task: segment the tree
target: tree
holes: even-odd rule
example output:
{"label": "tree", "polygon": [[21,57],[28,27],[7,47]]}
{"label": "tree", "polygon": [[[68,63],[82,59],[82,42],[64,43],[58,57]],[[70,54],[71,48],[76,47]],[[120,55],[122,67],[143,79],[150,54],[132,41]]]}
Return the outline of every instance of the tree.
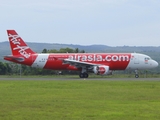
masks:
{"label": "tree", "polygon": [[83,50],[81,50],[80,53],[85,53],[85,51]]}
{"label": "tree", "polygon": [[10,66],[9,63],[3,63],[6,68],[5,74],[10,74],[11,72],[12,71]]}
{"label": "tree", "polygon": [[10,73],[11,72],[11,68],[8,63],[4,63],[0,62],[0,75],[5,75]]}
{"label": "tree", "polygon": [[59,53],[59,51],[55,49],[51,49],[51,50],[46,51],[49,53]]}
{"label": "tree", "polygon": [[62,48],[58,51],[61,53],[74,53],[74,50],[70,48],[66,47],[68,48]]}
{"label": "tree", "polygon": [[79,53],[79,49],[77,47],[75,50],[75,53]]}
{"label": "tree", "polygon": [[47,49],[43,49],[42,53],[47,53]]}

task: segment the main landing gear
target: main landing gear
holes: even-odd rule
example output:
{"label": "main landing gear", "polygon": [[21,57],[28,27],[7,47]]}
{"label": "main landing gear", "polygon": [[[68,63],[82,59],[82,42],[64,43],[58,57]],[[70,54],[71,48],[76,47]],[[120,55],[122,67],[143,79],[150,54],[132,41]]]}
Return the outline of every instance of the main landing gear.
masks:
{"label": "main landing gear", "polygon": [[88,78],[88,73],[84,72],[85,73],[80,73],[79,76],[81,78]]}
{"label": "main landing gear", "polygon": [[88,78],[87,68],[86,67],[82,67],[82,70],[80,74],[79,75],[80,78]]}
{"label": "main landing gear", "polygon": [[139,78],[138,71],[139,70],[135,70],[135,78]]}

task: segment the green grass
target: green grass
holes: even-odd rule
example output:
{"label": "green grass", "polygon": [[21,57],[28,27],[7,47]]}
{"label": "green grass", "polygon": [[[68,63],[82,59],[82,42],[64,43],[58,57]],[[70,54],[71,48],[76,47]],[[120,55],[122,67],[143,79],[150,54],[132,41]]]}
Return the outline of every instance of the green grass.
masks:
{"label": "green grass", "polygon": [[12,80],[0,80],[0,120],[160,120],[160,81],[152,81],[152,79],[149,81],[125,81],[93,80],[85,80],[82,79],[78,80],[30,80]]}

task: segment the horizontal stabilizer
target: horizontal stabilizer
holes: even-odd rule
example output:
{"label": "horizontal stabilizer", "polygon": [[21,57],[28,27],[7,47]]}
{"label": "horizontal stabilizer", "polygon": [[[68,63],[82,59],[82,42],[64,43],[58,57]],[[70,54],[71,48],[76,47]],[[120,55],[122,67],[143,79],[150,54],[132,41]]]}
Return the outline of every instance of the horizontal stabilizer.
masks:
{"label": "horizontal stabilizer", "polygon": [[4,56],[4,59],[15,60],[19,62],[23,62],[24,60],[24,58],[22,57],[17,57],[10,55],[8,56]]}

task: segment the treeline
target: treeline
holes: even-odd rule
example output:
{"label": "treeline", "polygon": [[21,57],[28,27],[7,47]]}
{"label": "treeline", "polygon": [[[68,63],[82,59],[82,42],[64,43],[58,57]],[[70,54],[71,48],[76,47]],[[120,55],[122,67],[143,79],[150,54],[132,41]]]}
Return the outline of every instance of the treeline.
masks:
{"label": "treeline", "polygon": [[46,48],[42,50],[42,53],[85,53],[85,51],[84,50],[80,50],[77,48],[73,49],[66,47],[68,48],[62,48],[59,50],[54,49],[48,50]]}
{"label": "treeline", "polygon": [[10,63],[12,62],[8,63],[4,63],[0,62],[0,75],[21,75],[19,74],[24,75],[51,75],[66,74],[76,74],[68,71],[60,72],[62,71],[53,70],[49,70],[38,68],[34,68],[29,66],[17,64],[15,63]]}

